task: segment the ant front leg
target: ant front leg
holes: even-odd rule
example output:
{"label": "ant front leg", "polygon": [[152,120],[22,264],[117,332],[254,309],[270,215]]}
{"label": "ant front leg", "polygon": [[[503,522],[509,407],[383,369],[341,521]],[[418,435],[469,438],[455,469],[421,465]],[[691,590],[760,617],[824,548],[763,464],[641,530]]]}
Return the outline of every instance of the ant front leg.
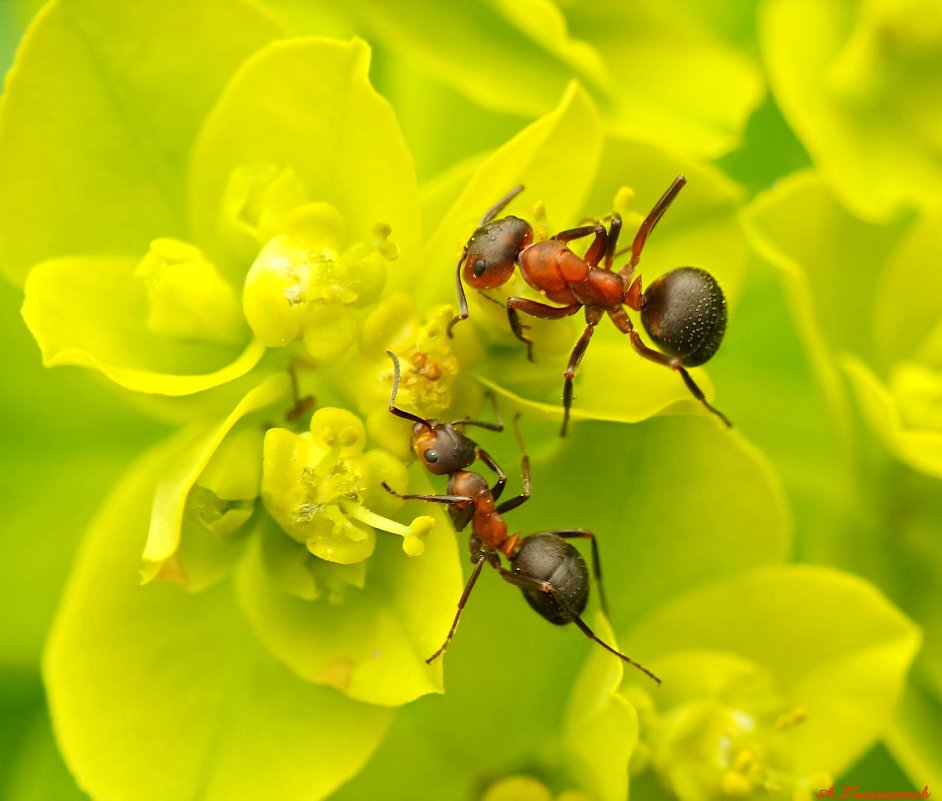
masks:
{"label": "ant front leg", "polygon": [[597,324],[601,317],[601,310],[596,307],[587,307],[586,312],[587,326],[571,353],[564,375],[564,385],[563,396],[564,416],[560,436],[566,436],[573,397],[573,379],[587,349],[590,340]]}
{"label": "ant front leg", "polygon": [[[491,490],[494,500],[498,499],[503,490],[506,480],[506,476],[497,462],[483,447],[475,442],[475,458],[484,462],[499,478]],[[490,399],[496,421],[492,423],[470,419],[455,420],[451,425],[455,427],[464,426],[475,426],[499,433],[504,431],[504,425],[495,396],[492,392],[486,392]]]}
{"label": "ant front leg", "polygon": [[475,451],[476,457],[482,461],[491,469],[495,472],[498,478],[494,486],[489,489],[495,501],[499,498],[503,491],[506,481],[506,476],[497,462],[489,453],[479,446],[477,446]]}
{"label": "ant front leg", "polygon": [[562,307],[556,307],[520,297],[511,297],[507,299],[506,305],[510,327],[517,338],[527,346],[527,357],[529,361],[533,362],[532,351],[533,342],[523,333],[529,327],[522,323],[519,316],[519,312],[523,312],[533,317],[550,320],[561,319],[573,315],[583,308],[582,304],[577,303]]}
{"label": "ant front leg", "polygon": [[710,412],[720,418],[727,427],[732,427],[732,423],[724,414],[709,403],[702,391],[678,359],[671,357],[651,348],[644,343],[635,329],[624,309],[620,308],[616,310],[609,311],[609,315],[620,331],[628,335],[633,349],[642,357],[652,362],[669,368],[679,373],[689,392]]}
{"label": "ant front leg", "polygon": [[384,480],[381,485],[389,493],[403,500],[421,500],[426,502],[446,504],[450,507],[449,511],[452,518],[452,523],[456,531],[461,531],[466,527],[473,517],[475,510],[474,498],[464,495],[434,494],[403,494],[395,491]]}
{"label": "ant front leg", "polygon": [[410,500],[414,499],[429,502],[447,504],[447,505],[470,504],[474,504],[474,499],[468,496],[460,495],[434,494],[403,494],[396,491],[383,480],[382,485],[385,490],[391,494],[403,500]]}
{"label": "ant front leg", "polygon": [[552,239],[566,244],[570,242],[593,234],[594,238],[587,249],[583,261],[590,267],[596,267],[602,258],[608,251],[609,233],[601,223],[563,231],[554,235]]}

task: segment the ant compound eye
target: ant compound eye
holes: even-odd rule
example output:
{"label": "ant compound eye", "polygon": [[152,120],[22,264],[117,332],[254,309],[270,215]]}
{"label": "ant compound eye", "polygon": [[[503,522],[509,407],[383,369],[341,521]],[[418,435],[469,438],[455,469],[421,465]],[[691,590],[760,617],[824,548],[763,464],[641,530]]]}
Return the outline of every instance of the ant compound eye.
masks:
{"label": "ant compound eye", "polygon": [[483,275],[487,267],[485,259],[478,259],[473,263],[472,268],[473,275],[476,277],[479,277]]}
{"label": "ant compound eye", "polygon": [[437,462],[439,458],[437,451],[430,449],[424,452],[423,458],[425,462],[433,464]]}

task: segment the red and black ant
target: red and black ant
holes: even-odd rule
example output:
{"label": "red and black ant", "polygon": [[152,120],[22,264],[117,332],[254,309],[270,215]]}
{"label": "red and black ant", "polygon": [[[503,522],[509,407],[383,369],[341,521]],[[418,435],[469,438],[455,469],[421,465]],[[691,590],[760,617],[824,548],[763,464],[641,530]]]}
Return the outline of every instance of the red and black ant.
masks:
{"label": "red and black ant", "polygon": [[[479,290],[492,289],[508,281],[517,265],[527,284],[560,306],[553,306],[520,297],[508,297],[506,305],[510,326],[516,337],[527,345],[527,357],[532,361],[532,342],[524,333],[528,327],[521,323],[519,312],[543,319],[562,319],[584,308],[587,326],[572,351],[564,376],[562,435],[566,434],[573,394],[573,378],[603,313],[607,313],[619,331],[629,336],[632,347],[644,358],[678,372],[694,397],[728,426],[732,423],[707,400],[686,369],[704,364],[718,350],[727,326],[727,309],[724,294],[713,276],[700,268],[682,267],[659,276],[642,294],[641,277],[633,274],[650,233],[687,181],[682,175],[677,177],[640,225],[631,245],[629,262],[616,273],[611,270],[623,221],[618,213],[613,214],[608,230],[600,223],[563,231],[549,239],[534,243],[534,230],[528,222],[514,216],[494,219],[524,188],[518,185],[487,212],[461,254],[456,272],[459,313],[447,328],[468,317],[468,306],[462,281]],[[643,326],[660,351],[645,345],[624,309],[639,310]],[[583,257],[569,249],[568,242],[594,235]]]}
{"label": "red and black ant", "polygon": [[[394,364],[393,384],[388,409],[392,414],[413,422],[413,449],[422,462],[434,475],[449,475],[446,494],[400,494],[383,482],[384,489],[400,498],[446,504],[455,529],[461,531],[471,524],[469,546],[474,567],[458,602],[456,615],[442,645],[424,661],[429,664],[443,653],[452,639],[467,601],[485,563],[495,568],[506,581],[520,588],[529,605],[548,621],[560,625],[572,622],[588,637],[616,656],[640,670],[659,684],[661,680],[646,668],[601,640],[580,617],[587,604],[589,591],[589,573],[583,557],[566,539],[590,539],[595,579],[599,587],[601,607],[607,612],[602,586],[598,545],[592,532],[579,529],[564,529],[541,532],[521,538],[518,532],[509,536],[502,515],[530,499],[530,466],[515,417],[515,433],[521,452],[522,493],[497,505],[506,483],[505,475],[495,461],[473,441],[455,427],[466,425],[476,425],[501,432],[503,425],[461,420],[450,424],[425,419],[395,406],[401,368],[395,354],[388,352]],[[474,461],[476,455],[497,473],[498,479],[492,488],[480,474],[466,470]],[[501,566],[500,554],[510,562],[510,570]]]}

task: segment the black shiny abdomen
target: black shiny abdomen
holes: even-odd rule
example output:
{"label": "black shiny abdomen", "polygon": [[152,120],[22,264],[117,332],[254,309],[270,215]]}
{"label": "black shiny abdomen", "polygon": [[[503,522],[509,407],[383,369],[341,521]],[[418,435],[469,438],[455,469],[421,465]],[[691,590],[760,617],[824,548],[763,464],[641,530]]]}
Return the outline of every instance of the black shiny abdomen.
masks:
{"label": "black shiny abdomen", "polygon": [[682,365],[690,367],[701,365],[712,357],[721,344],[727,325],[727,306],[722,290],[711,274],[699,268],[683,267],[664,274],[651,283],[644,293],[641,320],[650,337],[661,351],[679,360]]}
{"label": "black shiny abdomen", "polygon": [[517,575],[550,583],[556,590],[561,603],[549,593],[536,588],[521,587],[524,596],[532,608],[550,622],[560,625],[571,622],[573,614],[580,615],[587,605],[589,589],[588,569],[581,555],[574,547],[555,534],[542,534],[525,538],[512,563],[512,570]]}

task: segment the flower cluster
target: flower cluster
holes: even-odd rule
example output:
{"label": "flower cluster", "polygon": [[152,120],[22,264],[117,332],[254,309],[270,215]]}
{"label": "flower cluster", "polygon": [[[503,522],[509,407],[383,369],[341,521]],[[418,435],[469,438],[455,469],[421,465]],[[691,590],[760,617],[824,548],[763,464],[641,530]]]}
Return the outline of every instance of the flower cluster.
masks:
{"label": "flower cluster", "polygon": [[[924,590],[941,576],[942,384],[938,215],[942,17],[931,2],[604,3],[313,4],[175,0],[158,8],[100,0],[51,0],[23,31],[0,101],[0,265],[10,282],[9,353],[8,375],[11,507],[5,582],[26,612],[0,641],[6,665],[34,666],[51,618],[42,671],[59,749],[71,773],[29,769],[56,760],[48,738],[24,743],[10,792],[70,797],[76,783],[93,798],[410,799],[430,785],[444,798],[620,801],[625,798],[809,798],[853,772],[930,787],[942,766],[927,745],[939,739],[938,606]],[[701,408],[672,371],[638,358],[618,330],[599,328],[579,370],[569,437],[558,438],[560,374],[584,326],[578,319],[533,321],[534,363],[509,330],[503,298],[532,292],[519,276],[499,290],[469,293],[472,321],[453,328],[455,262],[481,216],[514,186],[526,186],[505,211],[531,220],[539,238],[621,213],[627,240],[671,179],[682,172],[689,183],[652,234],[639,267],[646,285],[669,268],[693,264],[715,275],[731,306],[724,347],[695,380],[736,424],[728,431]],[[503,412],[519,412],[533,477],[532,500],[512,513],[519,532],[590,528],[601,549],[609,615],[587,611],[593,631],[664,678],[658,688],[568,627],[546,626],[510,587],[484,574],[445,658],[425,664],[451,624],[463,583],[464,545],[438,506],[396,497],[445,491],[411,459],[409,424],[388,411],[393,373],[389,350],[402,365],[396,405],[428,419],[472,419],[489,391]],[[504,468],[521,458],[512,437],[481,430],[482,444]],[[22,321],[48,365],[85,368],[37,375]],[[79,530],[88,528],[60,603],[58,596]]]}

